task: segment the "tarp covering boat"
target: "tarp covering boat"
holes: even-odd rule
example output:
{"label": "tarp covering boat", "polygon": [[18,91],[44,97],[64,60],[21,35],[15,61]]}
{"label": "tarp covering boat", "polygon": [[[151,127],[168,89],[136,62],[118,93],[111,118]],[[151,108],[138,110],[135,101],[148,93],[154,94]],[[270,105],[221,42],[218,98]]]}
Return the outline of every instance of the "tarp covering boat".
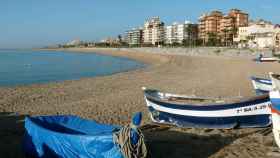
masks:
{"label": "tarp covering boat", "polygon": [[268,93],[272,90],[272,81],[270,79],[260,78],[252,76],[251,79],[251,81],[255,90],[257,95],[262,95]]}
{"label": "tarp covering boat", "polygon": [[[48,116],[26,117],[25,122],[25,133],[23,145],[25,154],[29,157],[48,157],[71,158],[123,158],[127,157],[131,158],[135,157],[146,157],[145,145],[143,141],[143,136],[138,128],[122,130],[125,127],[116,126],[114,125],[100,124],[94,121],[86,120],[79,117],[68,115],[64,115],[62,116]],[[130,153],[133,152],[125,147],[125,144],[119,144],[118,139],[124,137],[123,143],[126,143],[135,148],[136,153]],[[121,132],[126,131],[127,135]],[[127,153],[122,152],[124,149]]]}
{"label": "tarp covering boat", "polygon": [[[230,103],[216,103],[220,100],[213,101],[213,100],[209,103],[200,104],[194,103],[188,97],[184,97],[181,95],[174,95],[166,93],[162,93],[156,90],[144,89],[144,94],[145,98],[151,118],[153,122],[165,124],[169,124],[181,127],[208,128],[233,128],[240,127],[238,128],[257,127],[265,127],[271,125],[271,117],[270,119],[271,112],[269,108],[270,104],[270,100],[268,94],[261,96],[251,98],[247,100],[242,100]],[[204,100],[209,102],[209,99]]]}

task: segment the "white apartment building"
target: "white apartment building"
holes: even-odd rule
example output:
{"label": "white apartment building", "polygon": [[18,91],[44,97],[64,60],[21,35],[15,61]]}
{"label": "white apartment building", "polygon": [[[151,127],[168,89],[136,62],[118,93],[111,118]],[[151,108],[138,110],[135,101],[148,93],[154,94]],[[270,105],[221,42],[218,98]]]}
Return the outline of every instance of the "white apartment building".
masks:
{"label": "white apartment building", "polygon": [[176,23],[176,22],[171,25],[166,27],[165,30],[165,42],[166,44],[170,44],[177,43],[182,44],[184,40],[191,39],[196,39],[197,37],[198,30],[198,26],[188,21],[186,21],[186,22],[182,24]]}
{"label": "white apartment building", "polygon": [[176,31],[177,31],[175,35],[176,37],[176,38],[177,41],[175,42],[182,43],[184,39],[187,39],[188,35],[188,33],[186,29],[187,29],[189,22],[184,23],[186,24],[178,24],[177,27]]}
{"label": "white apartment building", "polygon": [[234,38],[234,42],[237,42],[239,47],[261,48],[270,48],[275,46],[275,40],[276,36],[275,36],[277,29],[273,24],[264,22],[263,21],[261,22],[256,23],[252,23],[247,27],[239,27],[238,32],[238,37],[236,38]]}
{"label": "white apartment building", "polygon": [[76,46],[80,44],[81,44],[81,43],[80,39],[76,39],[71,41],[67,43],[66,44],[66,45],[71,46],[72,45]]}
{"label": "white apartment building", "polygon": [[164,41],[164,24],[165,23],[161,22],[159,17],[153,17],[145,22],[144,25],[143,35],[144,43],[146,44],[161,45]]}
{"label": "white apartment building", "polygon": [[170,44],[173,43],[172,36],[173,38],[172,32],[173,34],[172,27],[173,26],[166,26],[165,31],[165,42],[166,44]]}
{"label": "white apartment building", "polygon": [[275,42],[275,48],[276,48],[280,49],[280,28],[277,28],[276,32],[275,30],[274,40],[275,38],[274,44]]}
{"label": "white apartment building", "polygon": [[167,26],[165,29],[165,43],[168,44],[172,44],[176,42],[176,39],[175,32],[177,32],[175,29],[177,28],[172,25],[171,26]]}
{"label": "white apartment building", "polygon": [[254,39],[254,40],[251,41],[252,45],[251,43],[251,47],[264,48],[270,48],[274,47],[274,33],[270,32],[272,33],[266,33],[260,34],[262,33],[256,34],[256,35]]}
{"label": "white apartment building", "polygon": [[134,28],[128,31],[126,31],[126,42],[130,45],[141,45],[143,42],[143,29],[141,28]]}

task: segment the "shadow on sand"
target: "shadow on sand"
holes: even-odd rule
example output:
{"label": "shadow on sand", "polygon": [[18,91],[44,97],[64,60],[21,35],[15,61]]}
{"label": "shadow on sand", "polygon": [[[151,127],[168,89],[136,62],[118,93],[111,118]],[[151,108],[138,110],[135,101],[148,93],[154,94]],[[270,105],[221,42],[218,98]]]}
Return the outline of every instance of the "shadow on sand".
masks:
{"label": "shadow on sand", "polygon": [[[162,131],[144,132],[147,147],[149,152],[148,157],[151,158],[207,158],[214,154],[224,147],[232,143],[237,138],[233,136],[224,136],[221,134],[199,135],[196,134],[177,131],[169,130],[165,130],[167,131]],[[238,136],[239,138],[247,136],[253,133],[249,133]]]}
{"label": "shadow on sand", "polygon": [[[224,147],[232,143],[237,138],[233,136],[225,136],[222,134],[217,134],[201,135],[190,133],[172,130],[166,130],[164,131],[144,131],[145,138],[148,151],[148,157],[153,158],[184,158],[188,157],[197,158],[206,158],[214,154]],[[11,158],[20,158],[24,157],[22,146],[22,141],[24,133],[24,120],[25,116],[9,112],[0,112],[0,157]],[[245,137],[253,133],[248,133],[240,135],[239,134],[238,138]]]}
{"label": "shadow on sand", "polygon": [[23,157],[22,149],[21,142],[22,144],[22,139],[24,132],[24,120],[25,116],[21,115],[16,115],[15,113],[7,112],[0,112],[0,153],[1,153],[0,157],[11,158],[16,158]]}

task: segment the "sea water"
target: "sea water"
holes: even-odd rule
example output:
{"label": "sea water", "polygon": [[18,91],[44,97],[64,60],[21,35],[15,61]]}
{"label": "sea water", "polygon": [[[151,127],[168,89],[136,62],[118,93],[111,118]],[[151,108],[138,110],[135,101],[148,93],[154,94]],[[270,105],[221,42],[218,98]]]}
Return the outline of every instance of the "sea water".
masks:
{"label": "sea water", "polygon": [[61,51],[51,51],[9,50],[0,50],[0,86],[13,86],[30,84],[39,83],[44,83],[56,81],[73,80],[88,77],[92,77],[110,75],[116,73],[132,70],[146,66],[142,63],[132,60],[126,58],[109,56],[107,55],[102,55],[94,53],[65,52]]}

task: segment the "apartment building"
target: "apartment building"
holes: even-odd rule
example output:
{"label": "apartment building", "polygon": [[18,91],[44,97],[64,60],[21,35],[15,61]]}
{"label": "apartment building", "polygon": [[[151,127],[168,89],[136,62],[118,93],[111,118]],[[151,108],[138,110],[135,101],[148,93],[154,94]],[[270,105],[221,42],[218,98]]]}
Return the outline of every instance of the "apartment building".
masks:
{"label": "apartment building", "polygon": [[221,41],[225,45],[232,45],[234,41],[234,38],[236,38],[238,34],[238,28],[240,27],[244,27],[248,26],[249,21],[248,20],[249,16],[248,14],[237,9],[231,9],[228,14],[228,15],[223,16],[223,17],[221,21],[220,35]]}
{"label": "apartment building", "polygon": [[81,43],[80,39],[76,39],[71,41],[65,44],[68,46],[77,46],[81,44]]}
{"label": "apartment building", "polygon": [[143,34],[144,44],[160,45],[164,43],[164,23],[160,21],[160,18],[158,17],[154,17],[152,18],[147,20],[144,24]]}
{"label": "apartment building", "polygon": [[225,16],[223,16],[221,20],[219,32],[218,34],[220,38],[221,44],[222,42],[225,46],[230,45],[233,43],[233,38],[235,34],[235,28],[236,28],[234,24],[235,22],[235,21],[234,17],[227,15]]}
{"label": "apartment building", "polygon": [[165,43],[168,44],[172,44],[176,43],[181,44],[185,41],[194,41],[197,39],[198,35],[198,25],[196,24],[194,24],[188,21],[184,21],[186,22],[182,24],[178,23],[174,23],[171,25],[166,27],[165,30]]}
{"label": "apartment building", "polygon": [[199,18],[199,38],[203,40],[203,44],[204,43],[208,42],[209,38],[213,38],[210,36],[216,36],[220,31],[220,22],[222,18],[223,15],[222,12],[218,11],[213,11],[209,14],[205,14],[203,15]]}
{"label": "apartment building", "polygon": [[268,22],[260,21],[262,22],[251,22],[249,26],[241,27],[238,28],[238,35],[236,39],[235,39],[237,42],[247,40],[248,38],[252,38],[257,34],[261,34],[271,32],[273,32],[275,27],[274,26],[274,25]]}
{"label": "apartment building", "polygon": [[239,27],[238,31],[238,35],[234,40],[238,45],[240,47],[261,48],[269,48],[278,47],[279,45],[279,38],[280,28],[277,27],[269,22],[262,21],[258,21],[256,22],[251,22],[249,26],[245,27]]}
{"label": "apartment building", "polygon": [[233,20],[234,26],[234,27],[238,28],[239,27],[243,27],[248,26],[249,18],[249,14],[246,13],[238,9],[231,9],[229,13],[228,12],[228,16],[233,17],[234,21]]}
{"label": "apartment building", "polygon": [[231,9],[227,15],[225,15],[219,11],[213,11],[209,14],[205,14],[200,17],[199,20],[199,37],[204,43],[208,43],[209,39],[214,38],[219,41],[223,43],[225,45],[232,44],[233,42],[233,38],[237,36],[237,29],[240,27],[244,26],[248,26],[248,21],[249,15],[237,9]]}
{"label": "apartment building", "polygon": [[142,44],[143,42],[143,29],[141,28],[133,28],[133,29],[126,31],[126,40],[125,40],[129,45],[133,45],[138,46]]}
{"label": "apartment building", "polygon": [[275,33],[274,38],[275,41],[274,42],[274,47],[278,49],[280,49],[280,29],[279,27]]}
{"label": "apartment building", "polygon": [[175,31],[176,27],[173,25],[175,24],[168,26],[166,26],[165,31],[165,44],[172,44],[176,42],[176,37],[175,39],[176,35],[175,36],[176,29]]}

